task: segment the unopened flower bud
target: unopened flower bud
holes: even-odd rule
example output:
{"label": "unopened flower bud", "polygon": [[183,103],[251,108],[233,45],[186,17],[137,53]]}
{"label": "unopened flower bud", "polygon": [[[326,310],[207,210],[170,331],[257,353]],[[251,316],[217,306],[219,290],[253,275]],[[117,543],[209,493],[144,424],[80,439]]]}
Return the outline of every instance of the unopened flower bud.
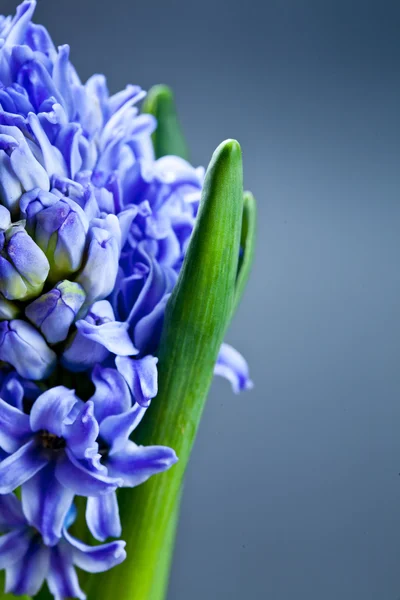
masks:
{"label": "unopened flower bud", "polygon": [[24,321],[16,319],[11,321],[4,321],[0,323],[0,359],[12,365],[20,376],[28,379],[37,380],[47,378],[53,370],[56,364],[56,355],[47,345],[41,334],[31,325]]}
{"label": "unopened flower bud", "polygon": [[63,341],[67,337],[70,327],[74,321],[78,312],[82,305],[85,299],[85,294],[83,288],[77,283],[64,280],[56,285],[52,290],[36,299],[25,309],[25,313],[28,318],[42,333],[49,344],[54,344]]}
{"label": "unopened flower bud", "polygon": [[44,253],[28,234],[24,227],[24,222],[21,221],[14,224],[5,231],[0,231],[0,292],[9,300],[27,300],[39,294],[41,291],[48,275],[49,269],[49,263]]}
{"label": "unopened flower bud", "polygon": [[53,281],[58,281],[67,277],[80,269],[86,241],[86,235],[88,228],[88,220],[82,208],[74,201],[66,197],[60,198],[54,194],[35,191],[36,193],[25,194],[21,201],[21,213],[26,216],[28,229],[35,240],[47,257],[50,264],[50,271],[49,278]]}

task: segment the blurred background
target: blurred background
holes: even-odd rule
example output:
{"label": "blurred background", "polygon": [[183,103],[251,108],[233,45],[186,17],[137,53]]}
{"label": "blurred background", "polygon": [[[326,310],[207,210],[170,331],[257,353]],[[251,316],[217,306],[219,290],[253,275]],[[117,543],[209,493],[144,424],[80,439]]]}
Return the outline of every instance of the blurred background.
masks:
{"label": "blurred background", "polygon": [[[254,269],[246,294],[227,337],[247,358],[255,385],[254,391],[235,397],[226,382],[215,380],[187,476],[169,600],[398,600],[400,596],[400,272],[399,268],[400,202],[400,118],[400,5],[398,1],[340,0],[246,0],[154,0],[150,2],[79,0],[39,0],[35,20],[48,26],[56,43],[70,43],[73,61],[83,80],[95,72],[105,72],[112,93],[132,82],[147,88],[156,83],[167,83],[175,89],[180,116],[192,152],[192,163],[206,165],[216,145],[227,136],[239,139],[244,152],[245,185],[255,193],[259,208],[258,245]],[[14,12],[17,0],[1,0],[1,13]]]}

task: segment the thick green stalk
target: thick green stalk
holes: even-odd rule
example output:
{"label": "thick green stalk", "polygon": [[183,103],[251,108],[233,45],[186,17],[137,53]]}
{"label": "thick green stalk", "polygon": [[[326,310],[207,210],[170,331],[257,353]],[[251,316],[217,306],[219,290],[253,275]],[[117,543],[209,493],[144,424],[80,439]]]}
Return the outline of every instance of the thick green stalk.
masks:
{"label": "thick green stalk", "polygon": [[254,256],[256,237],[256,219],[257,215],[255,198],[251,192],[245,191],[243,201],[243,211],[240,247],[241,245],[241,255],[239,261],[236,285],[235,300],[233,312],[235,312],[243,294],[250,272]]}
{"label": "thick green stalk", "polygon": [[188,149],[180,127],[176,111],[173,92],[167,85],[156,85],[150,89],[143,104],[143,112],[153,115],[157,120],[157,128],[152,136],[156,159],[166,155],[175,155],[187,159],[188,157]]}
{"label": "thick green stalk", "polygon": [[179,462],[167,472],[157,476],[133,490],[121,490],[120,496],[124,538],[127,542],[128,559],[108,573],[90,579],[89,600],[112,600],[120,596],[127,600],[163,600],[166,591],[161,580],[165,580],[165,543],[175,512],[184,474],[196,435],[212,378],[214,366],[233,308],[237,273],[243,200],[241,151],[237,141],[226,141],[217,148],[207,171],[198,218],[179,279],[167,307],[159,355],[159,394],[153,401],[135,440],[143,444],[162,444],[174,447],[179,457]]}

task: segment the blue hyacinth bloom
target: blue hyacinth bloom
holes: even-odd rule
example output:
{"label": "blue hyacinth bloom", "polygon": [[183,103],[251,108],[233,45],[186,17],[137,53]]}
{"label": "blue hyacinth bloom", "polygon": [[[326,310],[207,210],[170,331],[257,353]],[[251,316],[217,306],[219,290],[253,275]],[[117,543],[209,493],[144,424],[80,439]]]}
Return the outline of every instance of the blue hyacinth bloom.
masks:
{"label": "blue hyacinth bloom", "polygon": [[[151,476],[169,469],[177,460],[175,452],[170,448],[163,446],[138,446],[129,438],[143,418],[147,408],[136,402],[132,405],[126,383],[121,375],[113,369],[98,367],[93,371],[93,381],[97,389],[91,400],[94,406],[94,414],[99,424],[99,451],[101,455],[101,464],[106,466],[109,476],[122,480],[121,487],[134,487],[144,482]],[[90,531],[96,539],[103,541],[109,537],[118,537],[122,534],[116,492],[112,492],[101,497],[89,497],[87,503],[86,518]],[[153,398],[157,393],[152,369],[139,369],[137,388],[147,389]]]}
{"label": "blue hyacinth bloom", "polygon": [[50,591],[56,599],[77,598],[85,600],[86,596],[80,588],[75,566],[89,573],[98,573],[109,569],[121,563],[126,558],[125,543],[121,541],[115,541],[107,544],[90,547],[72,536],[68,531],[68,527],[75,518],[73,507],[62,527],[62,535],[56,544],[49,548],[36,529],[31,526],[27,520],[20,502],[14,494],[0,495],[0,568],[5,569],[6,575],[5,592],[17,595],[35,596],[46,581]]}
{"label": "blue hyacinth bloom", "polygon": [[[117,487],[132,487],[171,467],[177,460],[174,450],[163,446],[138,447],[130,437],[158,393],[157,355],[166,306],[177,281],[196,220],[205,171],[174,155],[155,159],[151,136],[157,125],[153,116],[139,113],[138,104],[146,95],[139,86],[131,85],[111,96],[104,75],[95,75],[83,83],[69,59],[69,45],[56,47],[46,29],[32,22],[36,0],[24,0],[13,17],[0,17],[0,531],[0,568],[5,568],[8,591],[33,595],[46,579],[54,598],[83,597],[72,565],[94,572],[118,564],[125,556],[120,541],[90,549],[71,537],[65,527],[76,494],[87,497],[86,518],[90,531],[99,541],[122,534],[116,493]],[[231,347],[223,344],[214,372],[227,378],[236,392],[251,387],[246,361]],[[12,492],[21,487],[22,509]]]}

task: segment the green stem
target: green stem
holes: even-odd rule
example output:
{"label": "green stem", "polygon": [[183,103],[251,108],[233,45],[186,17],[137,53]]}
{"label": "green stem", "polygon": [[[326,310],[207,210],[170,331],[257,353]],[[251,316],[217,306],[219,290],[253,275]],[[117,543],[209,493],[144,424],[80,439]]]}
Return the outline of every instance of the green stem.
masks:
{"label": "green stem", "polygon": [[124,538],[127,542],[128,559],[108,573],[90,578],[89,599],[114,600],[117,593],[127,600],[161,600],[165,586],[166,550],[169,529],[173,520],[185,471],[196,435],[212,378],[215,362],[232,313],[238,264],[243,198],[241,151],[237,141],[226,141],[215,151],[206,176],[199,213],[181,273],[167,307],[159,354],[159,394],[153,401],[135,440],[142,444],[163,444],[175,449],[180,461],[167,472],[152,478],[144,484],[132,490],[121,490],[120,498]]}

